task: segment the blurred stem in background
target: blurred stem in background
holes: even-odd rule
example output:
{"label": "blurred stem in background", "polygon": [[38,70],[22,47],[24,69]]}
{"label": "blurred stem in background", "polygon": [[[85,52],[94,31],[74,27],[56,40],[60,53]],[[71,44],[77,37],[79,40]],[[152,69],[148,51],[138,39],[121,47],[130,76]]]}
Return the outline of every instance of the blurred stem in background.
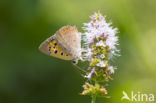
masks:
{"label": "blurred stem in background", "polygon": [[91,103],[95,103],[96,99],[96,96],[94,94],[92,97]]}

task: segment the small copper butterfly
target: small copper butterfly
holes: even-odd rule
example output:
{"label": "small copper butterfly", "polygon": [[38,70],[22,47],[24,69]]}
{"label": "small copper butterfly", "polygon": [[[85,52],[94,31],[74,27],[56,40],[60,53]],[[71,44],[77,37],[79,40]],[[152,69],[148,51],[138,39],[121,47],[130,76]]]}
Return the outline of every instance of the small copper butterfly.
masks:
{"label": "small copper butterfly", "polygon": [[66,60],[76,60],[81,57],[81,35],[78,31],[76,26],[72,26],[69,25],[65,26],[64,26],[61,28],[53,35],[47,39],[39,46],[39,50],[45,54],[61,59]]}

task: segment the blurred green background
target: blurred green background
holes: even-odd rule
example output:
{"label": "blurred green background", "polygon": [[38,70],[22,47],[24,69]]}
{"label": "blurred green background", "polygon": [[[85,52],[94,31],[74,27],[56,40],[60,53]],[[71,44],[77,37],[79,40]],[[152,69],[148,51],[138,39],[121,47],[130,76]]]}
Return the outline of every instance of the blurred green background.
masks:
{"label": "blurred green background", "polygon": [[90,103],[90,97],[78,95],[82,90],[82,86],[85,81],[77,70],[72,65],[70,61],[63,61],[43,54],[38,51],[38,47],[40,43],[53,34],[62,26],[69,24],[78,26],[78,30],[82,32],[82,27],[84,22],[89,22],[89,16],[98,11],[99,9],[102,14],[107,16],[107,21],[112,21],[114,27],[118,27],[119,31],[120,44],[119,48],[121,51],[121,56],[114,58],[113,62],[118,68],[113,76],[114,80],[109,82],[109,86],[107,88],[109,93],[110,99],[106,98],[98,98],[97,103],[121,103],[122,91],[126,91],[129,95],[131,91],[146,93],[156,93],[156,0],[76,0],[6,0],[1,0],[0,3],[0,103]]}

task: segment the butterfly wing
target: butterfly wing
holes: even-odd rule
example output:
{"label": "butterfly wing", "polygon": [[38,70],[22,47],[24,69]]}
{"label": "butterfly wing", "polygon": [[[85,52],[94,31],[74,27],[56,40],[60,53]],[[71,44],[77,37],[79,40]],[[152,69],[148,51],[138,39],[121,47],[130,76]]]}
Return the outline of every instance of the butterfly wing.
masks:
{"label": "butterfly wing", "polygon": [[39,50],[45,54],[56,57],[57,58],[65,60],[72,60],[71,56],[67,55],[65,51],[60,48],[62,47],[60,47],[55,39],[55,35],[51,37],[46,40],[40,45]]}
{"label": "butterfly wing", "polygon": [[58,42],[59,43],[60,43],[62,49],[68,53],[69,53],[70,56],[75,59],[79,58],[81,55],[81,36],[77,29],[77,27],[75,26],[71,27],[73,26],[67,25],[69,26],[65,26],[60,29],[56,32],[56,39]]}

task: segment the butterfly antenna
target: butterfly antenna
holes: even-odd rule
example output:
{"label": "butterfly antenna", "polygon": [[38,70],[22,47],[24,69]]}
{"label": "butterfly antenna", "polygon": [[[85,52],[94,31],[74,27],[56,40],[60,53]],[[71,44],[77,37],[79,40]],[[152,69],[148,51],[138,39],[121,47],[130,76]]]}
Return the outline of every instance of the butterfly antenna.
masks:
{"label": "butterfly antenna", "polygon": [[[80,72],[80,75],[83,77],[85,77],[84,71],[85,73],[86,71],[81,69],[80,67],[74,64],[73,63],[74,68],[79,72]],[[82,71],[84,73],[81,73]]]}
{"label": "butterfly antenna", "polygon": [[72,63],[73,65],[74,66],[81,71],[85,73],[88,73],[86,71],[77,65]]}

